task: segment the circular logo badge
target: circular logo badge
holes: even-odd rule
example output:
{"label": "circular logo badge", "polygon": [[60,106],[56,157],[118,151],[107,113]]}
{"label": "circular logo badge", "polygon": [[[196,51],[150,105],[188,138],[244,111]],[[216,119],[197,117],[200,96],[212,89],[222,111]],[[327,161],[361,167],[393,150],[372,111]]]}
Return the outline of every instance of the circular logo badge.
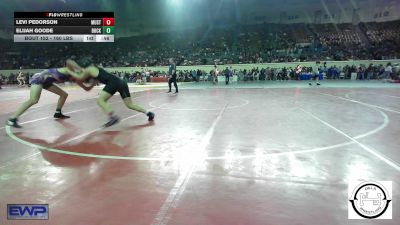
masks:
{"label": "circular logo badge", "polygon": [[383,214],[384,214],[388,207],[391,201],[389,194],[384,186],[376,182],[364,182],[357,186],[354,190],[349,201],[350,201],[355,212],[360,216],[364,218],[371,219],[377,218]]}

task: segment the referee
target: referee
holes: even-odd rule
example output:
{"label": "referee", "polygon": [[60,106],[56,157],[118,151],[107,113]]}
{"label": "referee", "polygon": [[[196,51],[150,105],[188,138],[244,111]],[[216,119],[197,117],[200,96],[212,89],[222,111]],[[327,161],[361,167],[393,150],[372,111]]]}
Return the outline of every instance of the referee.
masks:
{"label": "referee", "polygon": [[176,69],[176,65],[171,57],[169,60],[170,66],[169,64],[169,69],[168,73],[169,77],[168,83],[169,87],[169,91],[166,93],[170,93],[171,91],[171,84],[174,83],[174,86],[176,90],[174,93],[178,93],[178,88],[176,80],[177,78]]}

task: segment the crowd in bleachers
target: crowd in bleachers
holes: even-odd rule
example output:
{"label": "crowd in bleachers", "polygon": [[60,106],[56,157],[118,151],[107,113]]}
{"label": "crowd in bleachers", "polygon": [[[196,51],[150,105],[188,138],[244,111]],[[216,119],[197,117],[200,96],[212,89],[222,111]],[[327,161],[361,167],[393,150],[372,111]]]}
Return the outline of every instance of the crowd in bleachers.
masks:
{"label": "crowd in bleachers", "polygon": [[390,59],[400,57],[400,21],[381,23],[362,23],[358,25],[346,24],[289,24],[285,25],[271,24],[245,25],[219,29],[202,28],[177,32],[120,38],[113,43],[14,43],[10,40],[0,40],[0,69],[15,69],[22,65],[26,68],[44,68],[62,66],[66,57],[84,58],[94,63],[101,64],[105,67],[160,66],[167,65],[169,57],[175,58],[178,65],[234,64],[282,62],[321,61],[331,60]]}
{"label": "crowd in bleachers", "polygon": [[375,53],[375,57],[379,58],[388,59],[398,57],[399,51],[398,46],[400,42],[400,21],[390,21],[392,22],[378,23],[366,23],[360,24],[360,27],[366,35],[371,48],[376,49]]}
{"label": "crowd in bleachers", "polygon": [[371,44],[374,44],[379,43],[385,41],[395,41],[400,39],[400,23],[397,21],[390,21],[392,22],[378,23],[364,23],[360,26],[365,32]]}
{"label": "crowd in bleachers", "polygon": [[356,45],[361,44],[361,39],[359,35],[356,31],[356,27],[351,24],[322,24],[320,25],[313,25],[314,31],[315,32],[316,32],[319,39],[323,44],[328,46],[333,44],[346,45]]}

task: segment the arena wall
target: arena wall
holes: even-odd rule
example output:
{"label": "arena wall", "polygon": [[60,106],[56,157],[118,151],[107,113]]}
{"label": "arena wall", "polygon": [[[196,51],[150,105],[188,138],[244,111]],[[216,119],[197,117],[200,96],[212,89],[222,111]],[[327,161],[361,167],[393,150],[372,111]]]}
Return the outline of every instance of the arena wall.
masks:
{"label": "arena wall", "polygon": [[[306,67],[312,67],[315,69],[325,61],[321,61],[321,64],[317,65],[315,61],[311,62],[298,62],[276,63],[250,64],[242,64],[222,65],[218,65],[218,68],[221,70],[227,67],[232,66],[232,68],[237,70],[246,69],[250,69],[255,67],[262,68],[268,68],[266,67],[275,68],[291,67],[293,68],[299,64]],[[367,65],[371,64],[378,65],[386,65],[389,61],[393,64],[400,63],[400,59],[396,59],[392,60],[366,60],[344,61],[326,61],[327,68],[334,65],[338,66],[353,65],[358,65],[362,64]],[[207,72],[211,71],[213,69],[213,65],[197,65],[193,66],[178,66],[176,70],[195,70],[199,69],[204,70]],[[141,71],[143,67],[114,67],[112,68],[104,68],[108,71],[112,72],[116,71],[121,72],[126,72]],[[168,66],[162,66],[158,67],[146,67],[153,71],[168,71]],[[8,76],[12,73],[16,74],[20,70],[0,70],[0,74]],[[26,69],[22,72],[29,73],[34,73],[42,71],[44,69]]]}

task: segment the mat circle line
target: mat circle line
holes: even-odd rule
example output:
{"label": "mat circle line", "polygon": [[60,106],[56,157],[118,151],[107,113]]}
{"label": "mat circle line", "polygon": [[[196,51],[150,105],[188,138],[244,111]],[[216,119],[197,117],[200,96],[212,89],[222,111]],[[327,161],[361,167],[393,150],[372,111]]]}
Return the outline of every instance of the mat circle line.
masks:
{"label": "mat circle line", "polygon": [[[96,158],[107,159],[130,160],[139,161],[174,161],[179,160],[178,158],[166,157],[146,157],[124,156],[103,155],[97,154],[75,152],[67,151],[59,149],[43,146],[26,141],[16,136],[11,130],[11,126],[6,126],[6,133],[14,140],[22,144],[44,151],[52,152],[62,154],[75,156]],[[324,151],[353,144],[355,143],[352,141],[342,143],[324,147],[319,147],[310,149],[294,151],[259,154],[235,156],[207,156],[200,159],[207,160],[235,159],[243,159],[259,157],[289,155],[314,152]],[[366,137],[376,133],[385,128],[389,123],[389,119],[386,113],[376,108],[370,107],[374,110],[380,113],[384,119],[383,123],[378,127],[363,134],[358,135],[353,138],[358,139]]]}

